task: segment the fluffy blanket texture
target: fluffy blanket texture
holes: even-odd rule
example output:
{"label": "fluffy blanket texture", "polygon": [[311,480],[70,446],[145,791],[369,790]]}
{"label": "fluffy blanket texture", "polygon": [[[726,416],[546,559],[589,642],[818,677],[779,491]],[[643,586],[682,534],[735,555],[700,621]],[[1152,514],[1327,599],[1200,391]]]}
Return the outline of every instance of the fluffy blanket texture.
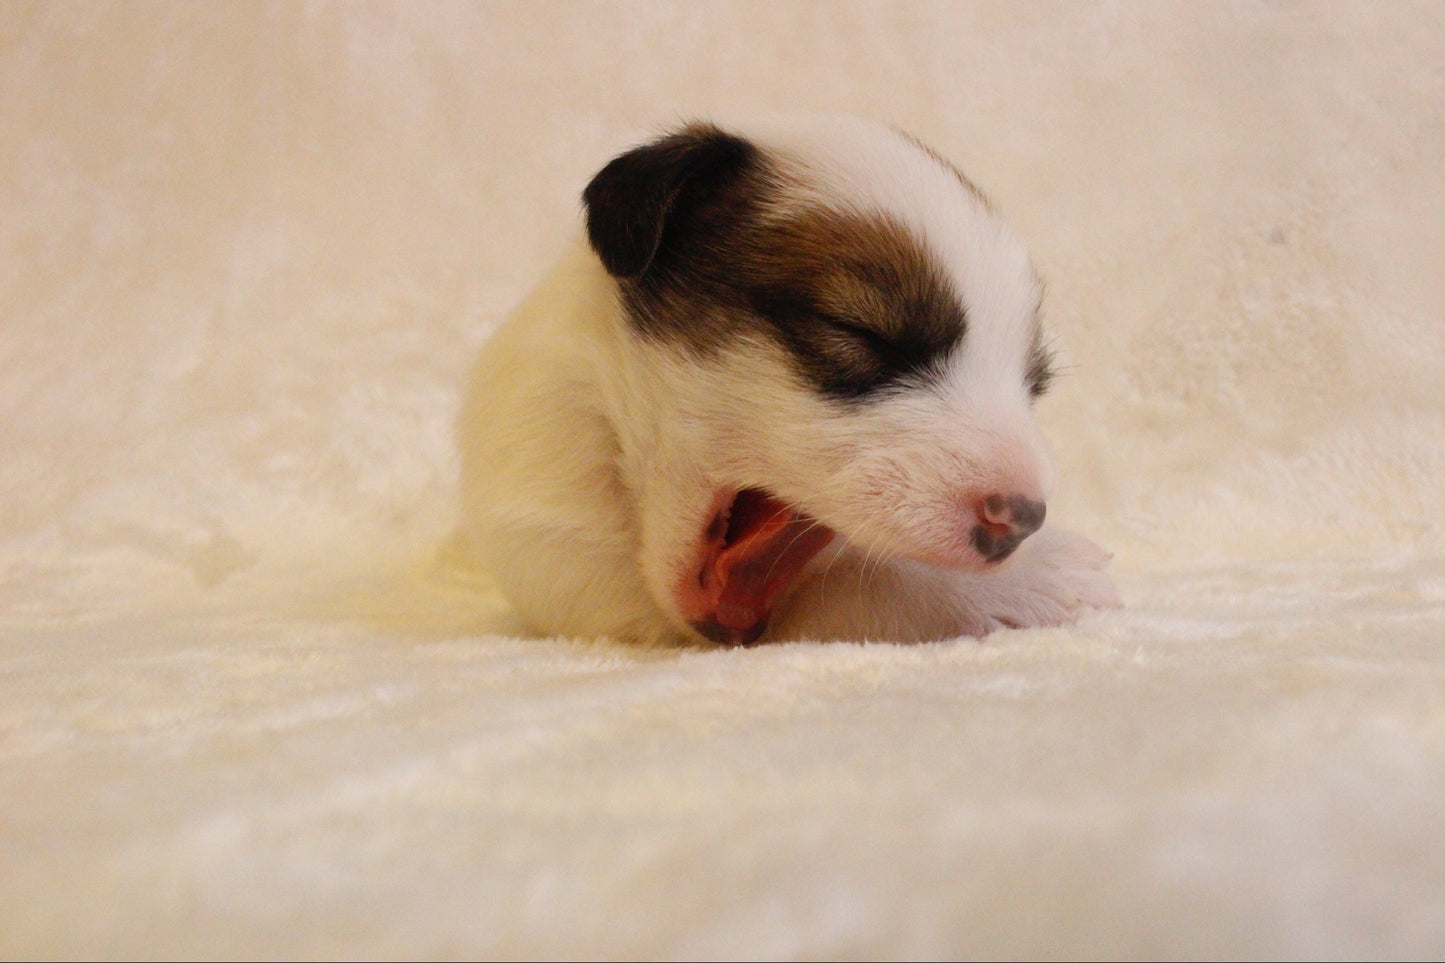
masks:
{"label": "fluffy blanket texture", "polygon": [[[1445,954],[1445,13],[1440,3],[994,3],[4,3],[0,22],[0,955],[8,957],[1435,957]],[[480,575],[457,567],[447,547],[456,504],[454,413],[477,347],[577,226],[579,189],[612,154],[681,118],[802,108],[865,113],[912,130],[967,169],[1025,236],[1049,285],[1044,309],[1066,373],[1041,409],[1062,479],[1049,515],[1112,548],[1126,607],[1065,628],[919,646],[798,644],[731,651],[639,652],[610,642],[526,638]]]}

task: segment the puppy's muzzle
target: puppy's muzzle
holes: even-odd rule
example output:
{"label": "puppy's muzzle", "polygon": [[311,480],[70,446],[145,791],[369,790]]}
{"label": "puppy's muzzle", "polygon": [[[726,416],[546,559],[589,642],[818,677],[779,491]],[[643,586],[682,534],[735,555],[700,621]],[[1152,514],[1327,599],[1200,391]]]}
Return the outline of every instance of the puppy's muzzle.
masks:
{"label": "puppy's muzzle", "polygon": [[1046,504],[1020,495],[1009,496],[994,494],[985,498],[979,507],[978,515],[979,519],[971,534],[972,545],[988,563],[999,563],[1012,554],[1022,541],[1042,527],[1046,512]]}

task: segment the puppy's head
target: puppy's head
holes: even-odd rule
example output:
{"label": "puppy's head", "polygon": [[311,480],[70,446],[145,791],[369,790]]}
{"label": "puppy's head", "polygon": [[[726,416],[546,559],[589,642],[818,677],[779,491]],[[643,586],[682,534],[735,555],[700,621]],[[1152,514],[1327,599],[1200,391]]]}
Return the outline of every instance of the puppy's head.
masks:
{"label": "puppy's head", "polygon": [[874,558],[907,557],[942,566],[977,569],[1000,564],[1043,522],[1049,469],[1030,406],[1052,377],[1038,321],[1040,286],[1023,247],[973,186],[954,167],[902,133],[851,119],[817,119],[740,134],[705,125],[690,126],[614,159],[585,190],[589,241],[616,283],[631,337],[649,367],[647,409],[658,425],[675,477],[700,478],[706,494],[644,527],[649,582],[669,615],[715,641],[751,641],[763,633],[773,607],[812,558],[836,537]]}

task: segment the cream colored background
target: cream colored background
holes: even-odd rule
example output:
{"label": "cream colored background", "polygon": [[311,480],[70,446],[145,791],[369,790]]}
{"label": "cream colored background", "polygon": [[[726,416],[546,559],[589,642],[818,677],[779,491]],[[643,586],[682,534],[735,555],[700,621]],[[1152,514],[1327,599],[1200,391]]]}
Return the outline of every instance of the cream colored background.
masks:
{"label": "cream colored background", "polygon": [[[0,953],[13,956],[945,956],[1441,955],[1445,945],[1445,289],[1445,7],[1438,3],[14,3],[0,7]],[[848,110],[900,124],[956,159],[1028,239],[1049,285],[1045,311],[1068,374],[1041,408],[1063,471],[1055,516],[1113,548],[1128,608],[1069,629],[921,647],[803,646],[666,657],[600,644],[522,639],[486,586],[446,565],[456,468],[449,426],[471,356],[577,223],[579,189],[611,154],[682,118],[788,109]]]}

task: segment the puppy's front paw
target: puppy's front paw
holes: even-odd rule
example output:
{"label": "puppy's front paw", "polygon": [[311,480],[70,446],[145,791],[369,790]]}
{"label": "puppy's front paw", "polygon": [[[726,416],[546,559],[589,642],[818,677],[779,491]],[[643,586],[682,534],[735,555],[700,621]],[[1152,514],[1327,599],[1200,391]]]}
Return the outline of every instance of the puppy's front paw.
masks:
{"label": "puppy's front paw", "polygon": [[1085,537],[1063,529],[1046,527],[1024,543],[1013,559],[996,572],[980,577],[975,600],[979,613],[999,626],[1020,627],[1069,624],[1075,621],[1086,608],[1118,608],[1122,603],[1113,581],[1105,569],[1112,555]]}

